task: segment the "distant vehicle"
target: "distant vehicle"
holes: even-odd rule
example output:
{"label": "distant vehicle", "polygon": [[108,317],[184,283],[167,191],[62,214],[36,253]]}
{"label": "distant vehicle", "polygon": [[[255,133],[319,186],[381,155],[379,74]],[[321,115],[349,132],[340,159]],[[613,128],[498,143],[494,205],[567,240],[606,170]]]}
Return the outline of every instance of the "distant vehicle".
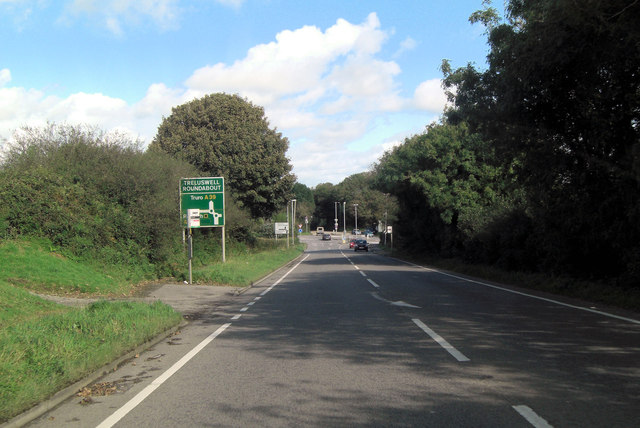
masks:
{"label": "distant vehicle", "polygon": [[362,232],[358,229],[353,229],[352,232],[353,235],[360,235],[361,233]]}
{"label": "distant vehicle", "polygon": [[364,233],[364,236],[367,237],[373,237],[374,233],[372,230],[368,229],[366,229]]}
{"label": "distant vehicle", "polygon": [[316,231],[316,235],[320,235],[324,234],[324,228],[322,227],[317,227]]}
{"label": "distant vehicle", "polygon": [[354,250],[355,251],[363,250],[367,252],[368,252],[368,244],[366,240],[365,240],[360,239],[355,241]]}
{"label": "distant vehicle", "polygon": [[331,240],[331,235],[328,233],[324,233],[322,237],[322,240]]}

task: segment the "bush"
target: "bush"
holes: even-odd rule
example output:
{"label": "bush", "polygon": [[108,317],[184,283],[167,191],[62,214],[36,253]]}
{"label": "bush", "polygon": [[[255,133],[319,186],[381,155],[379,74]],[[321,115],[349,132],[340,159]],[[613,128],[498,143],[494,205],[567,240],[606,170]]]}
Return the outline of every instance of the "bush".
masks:
{"label": "bush", "polygon": [[0,171],[0,237],[45,236],[53,243],[79,258],[99,260],[106,264],[118,264],[141,267],[150,275],[172,275],[171,261],[181,252],[178,204],[179,193],[178,186],[180,177],[201,175],[191,166],[161,153],[142,151],[137,144],[118,135],[108,135],[91,128],[51,125],[41,129],[26,128],[17,135],[17,140],[8,153]]}

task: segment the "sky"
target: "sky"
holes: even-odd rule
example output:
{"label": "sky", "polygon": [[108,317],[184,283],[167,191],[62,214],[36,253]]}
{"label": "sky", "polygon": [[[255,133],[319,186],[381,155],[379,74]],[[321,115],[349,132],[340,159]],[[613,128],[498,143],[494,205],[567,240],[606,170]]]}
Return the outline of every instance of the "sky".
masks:
{"label": "sky", "polygon": [[468,23],[469,15],[482,7],[482,0],[53,0],[0,0],[0,143],[5,149],[19,128],[54,123],[94,125],[106,131],[122,132],[148,146],[163,118],[171,115],[171,108],[211,93],[238,94],[264,109],[271,128],[276,128],[290,142],[287,154],[299,182],[313,188],[320,183],[340,183],[345,177],[369,170],[385,152],[439,119],[447,100],[441,86],[440,63],[447,58],[455,68],[472,63],[483,69],[488,49],[483,27]]}

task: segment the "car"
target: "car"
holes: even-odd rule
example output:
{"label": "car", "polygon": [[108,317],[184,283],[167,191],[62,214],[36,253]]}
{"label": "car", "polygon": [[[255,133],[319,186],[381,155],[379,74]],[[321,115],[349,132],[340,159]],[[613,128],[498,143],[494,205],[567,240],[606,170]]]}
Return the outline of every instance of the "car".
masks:
{"label": "car", "polygon": [[358,239],[360,240],[356,240],[354,247],[354,251],[364,250],[368,252],[368,244],[366,240]]}
{"label": "car", "polygon": [[356,241],[356,239],[351,239],[350,242],[349,246],[350,248],[354,248]]}
{"label": "car", "polygon": [[322,240],[331,240],[331,235],[327,233],[324,233],[322,237]]}
{"label": "car", "polygon": [[362,232],[358,229],[353,229],[352,231],[352,235],[360,235],[361,233]]}
{"label": "car", "polygon": [[368,229],[366,229],[364,233],[365,237],[373,237],[374,233],[372,230]]}
{"label": "car", "polygon": [[319,235],[323,235],[324,233],[324,228],[322,227],[317,227],[316,232],[317,237]]}

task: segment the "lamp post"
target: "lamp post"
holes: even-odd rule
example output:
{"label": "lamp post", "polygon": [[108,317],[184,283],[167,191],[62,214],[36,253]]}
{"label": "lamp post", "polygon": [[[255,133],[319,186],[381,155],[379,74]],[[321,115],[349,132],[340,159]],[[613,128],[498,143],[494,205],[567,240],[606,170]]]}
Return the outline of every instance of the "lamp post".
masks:
{"label": "lamp post", "polygon": [[343,239],[346,239],[346,201],[344,201],[343,204]]}
{"label": "lamp post", "polygon": [[338,206],[339,202],[334,202],[334,232],[337,233],[338,229],[338,213],[337,215]]}
{"label": "lamp post", "polygon": [[357,208],[358,204],[352,204],[354,205],[355,213],[355,228],[356,232],[358,230],[357,221]]}
{"label": "lamp post", "polygon": [[292,230],[292,244],[295,244],[295,222],[296,222],[295,218],[296,204],[296,199],[292,199],[291,202],[291,206],[292,218],[291,222]]}

